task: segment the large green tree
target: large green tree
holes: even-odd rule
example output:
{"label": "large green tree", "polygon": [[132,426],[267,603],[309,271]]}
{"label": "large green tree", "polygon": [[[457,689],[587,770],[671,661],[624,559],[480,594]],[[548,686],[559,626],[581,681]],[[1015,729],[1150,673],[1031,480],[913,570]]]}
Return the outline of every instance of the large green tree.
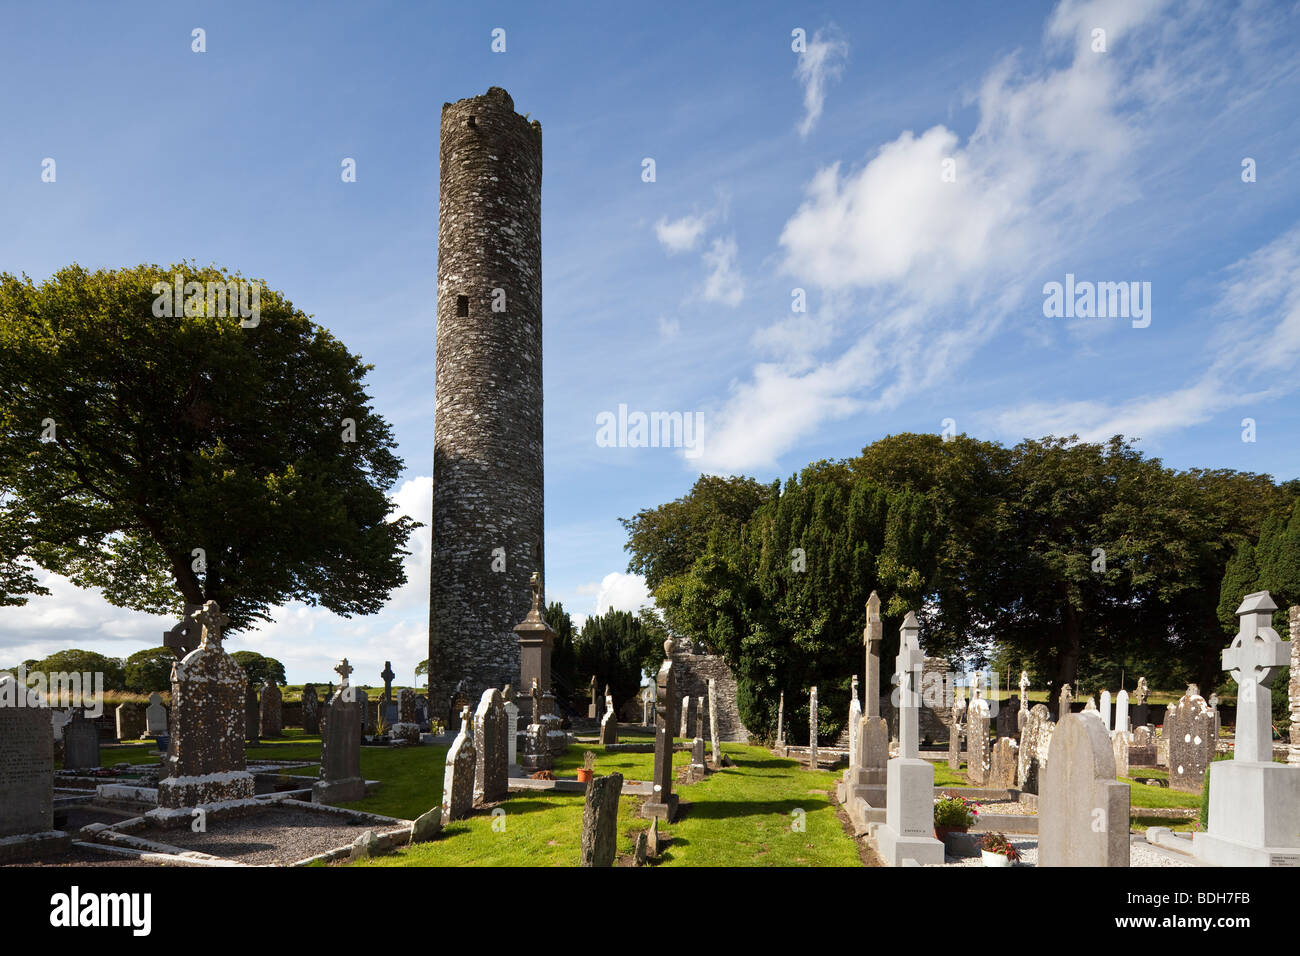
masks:
{"label": "large green tree", "polygon": [[125,680],[127,689],[141,693],[161,692],[170,690],[171,684],[170,678],[173,665],[177,658],[170,647],[158,647],[135,652],[125,660]]}
{"label": "large green tree", "polygon": [[256,652],[246,650],[234,651],[231,656],[244,670],[251,686],[262,687],[268,680],[283,686],[287,682],[283,663],[276,659],[262,655]]}
{"label": "large green tree", "polygon": [[[179,614],[185,604],[216,600],[239,631],[289,600],[322,605],[340,615],[375,613],[404,578],[401,557],[415,522],[394,515],[388,493],[401,468],[388,424],[372,410],[363,382],[369,367],[280,293],[259,283],[258,310],[251,320],[202,290],[244,281],[239,274],[182,264],[90,272],[74,264],[42,282],[0,274],[0,542],[84,587],[99,587],[111,604],[148,612]],[[165,306],[177,275],[188,293],[179,314]]]}
{"label": "large green tree", "polygon": [[[656,633],[646,627],[636,615],[626,611],[608,610],[602,615],[589,617],[574,640],[577,674],[596,675],[599,693],[608,685],[616,707],[635,696],[641,686],[643,671],[656,652],[655,643]],[[661,643],[657,650],[658,661],[662,660],[663,652]]]}

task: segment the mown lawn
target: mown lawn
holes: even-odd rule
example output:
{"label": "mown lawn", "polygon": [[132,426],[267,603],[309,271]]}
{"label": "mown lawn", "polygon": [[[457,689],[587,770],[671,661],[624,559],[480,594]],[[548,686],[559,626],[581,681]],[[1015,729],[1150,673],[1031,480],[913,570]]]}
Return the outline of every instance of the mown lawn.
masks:
{"label": "mown lawn", "polygon": [[[673,838],[660,857],[660,865],[721,866],[859,866],[858,849],[853,839],[845,834],[825,791],[834,787],[836,775],[829,771],[807,772],[794,760],[775,757],[762,747],[725,744],[722,750],[735,764],[717,771],[701,783],[675,787],[683,803],[677,823],[661,826],[661,833]],[[517,793],[503,804],[504,816],[493,817],[486,810],[447,826],[438,840],[354,865],[377,866],[573,866],[578,858],[583,802],[581,794]],[[626,780],[648,781],[652,776],[653,754],[605,754],[601,746],[578,744],[557,760],[556,775],[567,776],[581,764],[586,750],[596,752],[596,773],[622,772]],[[383,792],[351,806],[410,818],[433,805],[417,797],[422,788],[410,788],[387,775],[383,791],[407,791],[409,803],[394,799],[383,809],[381,803],[393,796]],[[643,798],[624,795],[619,804],[619,853],[631,854],[637,831],[648,828],[650,822],[636,816]],[[674,754],[675,770],[689,764],[689,753]],[[391,752],[406,757],[443,748],[422,748],[418,751]],[[399,778],[417,771],[413,764],[398,769]],[[435,790],[441,791],[441,764]]]}

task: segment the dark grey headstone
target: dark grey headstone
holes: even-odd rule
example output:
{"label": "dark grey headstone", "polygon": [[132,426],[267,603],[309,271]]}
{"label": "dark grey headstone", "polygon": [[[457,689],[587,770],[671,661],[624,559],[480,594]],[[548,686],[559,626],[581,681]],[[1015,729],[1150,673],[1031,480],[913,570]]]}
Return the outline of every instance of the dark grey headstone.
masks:
{"label": "dark grey headstone", "polygon": [[16,702],[21,694],[23,706],[0,706],[0,838],[21,834],[46,832],[52,830],[53,768],[53,740],[50,711],[42,706],[28,706],[25,690],[8,674],[0,679],[0,693]]}
{"label": "dark grey headstone", "polygon": [[282,736],[282,694],[277,685],[272,681],[268,681],[262,689],[260,707],[260,736],[271,738],[277,738]]}
{"label": "dark grey headstone", "polygon": [[612,867],[616,855],[618,806],[623,780],[622,774],[616,772],[604,777],[595,777],[588,783],[585,797],[580,848],[580,867]]}
{"label": "dark grey headstone", "polygon": [[319,706],[319,701],[316,689],[313,684],[307,684],[303,686],[302,697],[302,704],[301,708],[304,731],[310,735],[320,733]]}
{"label": "dark grey headstone", "polygon": [[473,804],[476,764],[476,753],[470,716],[463,712],[461,728],[446,756],[442,807],[444,818],[447,822],[462,819],[471,812]]}
{"label": "dark grey headstone", "polygon": [[1168,767],[1170,788],[1184,792],[1199,793],[1203,790],[1205,775],[1216,749],[1215,716],[1213,711],[1192,687],[1169,709],[1163,731],[1168,743]]}
{"label": "dark grey headstone", "polygon": [[366,792],[360,769],[360,709],[347,685],[340,687],[329,704],[328,715],[322,739],[321,780],[313,785],[313,802],[325,804],[345,803],[363,799]]}
{"label": "dark grey headstone", "polygon": [[63,735],[64,745],[64,770],[96,769],[100,768],[100,749],[99,732],[95,722],[87,718],[82,711],[77,710],[65,727]]}
{"label": "dark grey headstone", "polygon": [[137,702],[125,702],[117,706],[115,717],[116,723],[116,738],[123,741],[137,740],[144,736],[146,728],[145,713],[145,705]]}

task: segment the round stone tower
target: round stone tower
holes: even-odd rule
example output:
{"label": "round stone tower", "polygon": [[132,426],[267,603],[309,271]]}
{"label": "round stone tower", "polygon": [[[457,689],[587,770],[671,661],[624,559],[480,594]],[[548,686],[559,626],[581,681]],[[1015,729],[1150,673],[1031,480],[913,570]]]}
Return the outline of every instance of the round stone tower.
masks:
{"label": "round stone tower", "polygon": [[449,699],[460,688],[472,710],[485,688],[519,683],[520,653],[513,627],[527,615],[531,604],[530,575],[543,571],[543,507],[544,501],[540,219],[541,125],[517,114],[508,92],[493,86],[486,94],[443,105],[441,123],[432,542],[429,648],[430,707],[435,716],[446,717]]}

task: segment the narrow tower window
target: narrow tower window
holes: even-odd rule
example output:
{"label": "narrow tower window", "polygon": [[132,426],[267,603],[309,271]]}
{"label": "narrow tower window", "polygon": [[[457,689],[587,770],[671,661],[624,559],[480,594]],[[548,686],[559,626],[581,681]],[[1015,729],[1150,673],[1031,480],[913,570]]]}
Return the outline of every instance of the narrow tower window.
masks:
{"label": "narrow tower window", "polygon": [[476,118],[474,115],[470,115],[467,120],[467,126],[470,128],[476,128]]}
{"label": "narrow tower window", "polygon": [[467,295],[457,295],[456,313],[458,317],[468,317],[469,313],[469,300]]}

